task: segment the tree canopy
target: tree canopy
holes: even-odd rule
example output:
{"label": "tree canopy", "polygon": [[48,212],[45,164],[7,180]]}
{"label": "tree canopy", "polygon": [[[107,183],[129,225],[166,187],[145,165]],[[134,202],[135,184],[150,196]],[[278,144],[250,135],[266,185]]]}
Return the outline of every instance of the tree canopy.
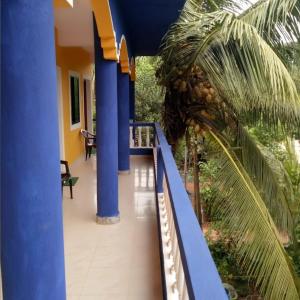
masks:
{"label": "tree canopy", "polygon": [[159,82],[166,90],[163,120],[168,139],[175,147],[178,139],[189,133],[200,152],[206,147],[219,164],[214,185],[218,194],[215,205],[217,214],[221,217],[223,227],[235,244],[235,248],[242,268],[256,279],[257,286],[266,299],[299,299],[300,292],[298,280],[292,263],[282,243],[281,235],[287,235],[291,244],[296,245],[294,234],[294,220],[291,210],[291,203],[296,202],[290,179],[281,162],[264,147],[252,138],[248,131],[249,126],[260,125],[273,131],[291,135],[300,129],[300,99],[295,81],[297,70],[295,52],[288,52],[287,46],[299,41],[299,0],[261,0],[254,3],[246,0],[238,1],[199,1],[188,0],[177,22],[172,25],[162,44],[161,51],[161,60],[158,71]]}

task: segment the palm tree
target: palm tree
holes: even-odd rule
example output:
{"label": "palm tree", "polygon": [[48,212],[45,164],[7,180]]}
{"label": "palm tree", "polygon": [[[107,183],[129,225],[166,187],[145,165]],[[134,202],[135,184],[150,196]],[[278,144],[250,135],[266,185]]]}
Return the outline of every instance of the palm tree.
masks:
{"label": "palm tree", "polygon": [[292,185],[283,165],[252,139],[247,130],[247,126],[260,124],[273,130],[281,130],[288,134],[300,129],[300,100],[295,83],[284,61],[287,55],[287,45],[299,40],[300,1],[294,0],[260,0],[255,3],[247,0],[202,1],[188,0],[185,5],[177,22],[172,25],[164,39],[161,49],[161,64],[157,72],[160,82],[166,89],[164,120],[165,130],[171,144],[175,144],[188,131],[193,131],[198,144],[208,143],[218,161],[219,167],[215,184],[218,194],[215,205],[217,214],[222,217],[222,224],[234,242],[241,266],[250,275],[255,278],[257,286],[266,299],[279,300],[285,299],[289,300],[300,299],[299,283],[291,260],[287,254],[282,242],[282,234],[288,235],[289,243],[296,247],[294,236],[294,219],[289,205],[294,201]]}

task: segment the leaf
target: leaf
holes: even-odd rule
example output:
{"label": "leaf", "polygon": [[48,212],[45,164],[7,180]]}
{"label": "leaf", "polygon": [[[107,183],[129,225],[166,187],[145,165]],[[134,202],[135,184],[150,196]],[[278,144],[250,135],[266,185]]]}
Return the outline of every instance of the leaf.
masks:
{"label": "leaf", "polygon": [[[300,5],[299,1],[295,0],[261,0],[252,5],[238,17],[251,25],[255,26],[260,34],[265,36],[269,41],[274,42],[280,44],[289,43],[299,39],[299,24],[295,21],[298,19],[299,21],[299,9]],[[248,1],[242,0],[241,2],[250,2]]]}
{"label": "leaf", "polygon": [[242,155],[241,162],[245,170],[251,178],[262,197],[275,223],[279,229],[289,234],[289,238],[293,238],[293,228],[294,224],[292,214],[290,209],[289,202],[294,202],[294,196],[293,187],[289,177],[281,162],[277,160],[272,153],[262,146],[258,147],[254,141],[240,123],[237,129],[237,146],[241,147]]}
{"label": "leaf", "polygon": [[233,152],[229,150],[228,145],[216,134],[210,130],[209,135],[219,150],[219,154],[218,159],[220,168],[215,182],[215,186],[219,192],[219,200],[216,204],[218,213],[222,218],[223,227],[228,231],[230,236],[236,243],[236,252],[242,264],[248,275],[256,278],[256,283],[260,291],[264,295],[264,299],[277,300],[294,300],[299,299],[299,291],[297,290],[296,277],[290,259],[287,255],[280,241],[279,234],[270,214],[265,204],[250,178],[242,166]]}
{"label": "leaf", "polygon": [[[160,70],[160,75],[164,84],[168,87],[168,82],[177,76],[176,72],[177,66],[187,70],[195,63],[204,70],[224,101],[228,104],[239,117],[249,113],[256,120],[262,119],[266,122],[272,124],[278,123],[278,118],[285,126],[299,126],[300,112],[300,101],[295,84],[287,69],[272,47],[268,44],[255,26],[245,21],[246,14],[242,19],[232,13],[225,11],[216,11],[212,13],[206,13],[193,1],[188,1],[179,19],[170,29],[162,45],[163,50],[161,51],[162,63]],[[286,5],[285,14],[288,8],[292,9],[292,5]]]}

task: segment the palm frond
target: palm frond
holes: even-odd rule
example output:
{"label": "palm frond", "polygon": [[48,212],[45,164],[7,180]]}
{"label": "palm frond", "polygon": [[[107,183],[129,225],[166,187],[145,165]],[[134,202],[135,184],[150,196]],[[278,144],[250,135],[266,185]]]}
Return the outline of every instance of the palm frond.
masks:
{"label": "palm frond", "polygon": [[[238,4],[244,3],[248,4],[249,8],[239,15],[239,18],[257,28],[258,32],[270,41],[276,40],[276,43],[282,44],[292,42],[296,40],[300,37],[299,25],[296,20],[299,20],[299,7],[300,9],[299,1],[295,0],[263,0],[257,1],[254,5],[253,1],[243,0]],[[249,2],[253,2],[251,3],[249,7]]]}
{"label": "palm frond", "polygon": [[218,136],[210,130],[209,133],[210,138],[215,142],[215,146],[219,151],[218,159],[219,165],[219,171],[216,177],[215,186],[219,193],[220,197],[217,203],[217,211],[222,218],[222,224],[228,231],[230,236],[236,243],[236,251],[243,266],[249,275],[254,277],[259,288],[265,299],[276,300],[294,300],[299,299],[299,292],[297,289],[296,279],[290,259],[287,255],[280,241],[279,234],[270,214],[265,204],[250,178],[242,166],[233,152],[229,150],[228,145]]}
{"label": "palm frond", "polygon": [[273,154],[264,147],[258,146],[241,124],[239,124],[237,130],[237,146],[241,148],[241,162],[245,170],[251,178],[262,197],[276,225],[280,230],[288,233],[290,238],[293,238],[293,229],[294,223],[289,203],[294,201],[294,196],[293,187],[288,174],[281,162],[277,160]]}
{"label": "palm frond", "polygon": [[300,101],[295,84],[287,69],[280,59],[254,26],[233,14],[225,11],[218,11],[211,13],[202,13],[193,1],[188,1],[178,22],[172,26],[163,44],[162,56],[164,72],[161,77],[170,79],[177,65],[187,69],[194,64],[199,65],[208,75],[210,80],[215,86],[219,93],[233,108],[236,114],[244,114],[250,111],[259,118],[263,117],[266,121],[272,123],[279,118],[283,124],[299,124],[300,108]]}
{"label": "palm frond", "polygon": [[260,1],[252,0],[227,0],[222,3],[222,9],[231,12],[238,16],[238,18],[254,26],[262,36],[272,44],[275,45],[283,45],[300,39],[299,23],[298,23],[300,12],[300,3],[296,0],[258,0]]}

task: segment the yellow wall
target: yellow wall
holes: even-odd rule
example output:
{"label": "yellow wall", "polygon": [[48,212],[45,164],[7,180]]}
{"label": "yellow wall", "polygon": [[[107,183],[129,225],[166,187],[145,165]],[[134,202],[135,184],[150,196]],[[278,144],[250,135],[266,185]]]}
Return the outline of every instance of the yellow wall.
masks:
{"label": "yellow wall", "polygon": [[[84,127],[84,94],[83,77],[86,76],[91,77],[92,67],[90,54],[83,49],[78,47],[62,47],[56,46],[56,63],[61,69],[62,92],[63,108],[64,130],[64,137],[65,159],[70,163],[74,162],[78,157],[84,153],[84,141],[80,134],[80,129]],[[81,128],[71,130],[71,122],[70,109],[71,111],[70,100],[69,75],[70,70],[80,74],[80,116]]]}
{"label": "yellow wall", "polygon": [[54,0],[54,7],[57,8],[69,8],[73,7],[73,0]]}

